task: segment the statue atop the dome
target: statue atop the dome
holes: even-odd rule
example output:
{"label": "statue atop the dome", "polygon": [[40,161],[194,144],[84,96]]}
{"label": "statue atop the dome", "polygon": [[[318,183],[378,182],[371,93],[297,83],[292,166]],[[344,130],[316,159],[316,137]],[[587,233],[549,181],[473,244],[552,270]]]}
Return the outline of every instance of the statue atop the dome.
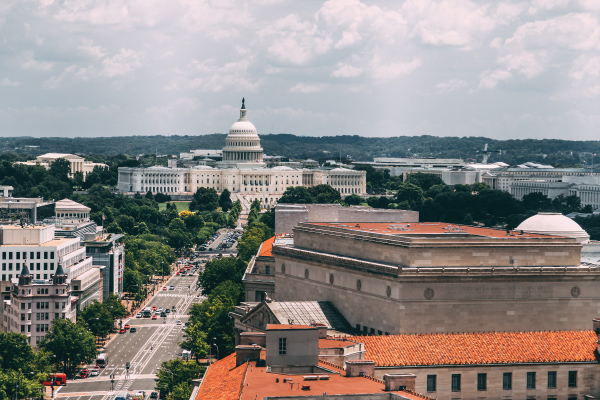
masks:
{"label": "statue atop the dome", "polygon": [[241,109],[245,109],[245,98],[242,99],[242,104]]}

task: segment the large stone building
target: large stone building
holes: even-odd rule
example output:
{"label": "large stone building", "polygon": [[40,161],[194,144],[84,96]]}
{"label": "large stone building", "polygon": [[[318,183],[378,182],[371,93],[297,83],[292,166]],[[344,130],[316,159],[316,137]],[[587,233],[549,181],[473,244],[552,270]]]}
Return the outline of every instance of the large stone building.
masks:
{"label": "large stone building", "polygon": [[366,172],[343,168],[323,169],[299,169],[282,166],[267,168],[263,160],[263,150],[255,127],[246,116],[247,111],[243,102],[240,112],[240,118],[232,125],[226,138],[225,146],[222,151],[222,160],[216,163],[215,167],[207,165],[199,165],[187,168],[174,168],[155,166],[144,168],[119,167],[118,187],[119,191],[133,193],[155,193],[191,195],[200,187],[213,188],[219,193],[226,189],[233,193],[239,193],[251,201],[258,199],[264,207],[273,207],[289,186],[304,186],[309,187],[327,183],[336,189],[344,196],[352,194],[366,195]]}
{"label": "large stone building", "polygon": [[42,166],[47,169],[58,159],[63,159],[70,163],[70,177],[73,177],[77,172],[81,172],[84,178],[93,171],[95,167],[104,168],[108,168],[108,165],[101,163],[95,163],[90,161],[86,161],[83,157],[71,154],[55,153],[48,153],[35,157],[37,158],[33,160],[22,162],[15,162],[18,164],[22,164],[32,166]]}
{"label": "large stone building", "polygon": [[293,243],[279,243],[272,246],[271,253],[274,259],[269,271],[274,282],[273,301],[330,301],[356,329],[369,334],[404,333],[458,332],[586,329],[591,319],[600,314],[600,267],[595,264],[581,262],[581,239],[560,236],[438,223],[407,223],[401,224],[379,223],[301,223],[294,229]]}

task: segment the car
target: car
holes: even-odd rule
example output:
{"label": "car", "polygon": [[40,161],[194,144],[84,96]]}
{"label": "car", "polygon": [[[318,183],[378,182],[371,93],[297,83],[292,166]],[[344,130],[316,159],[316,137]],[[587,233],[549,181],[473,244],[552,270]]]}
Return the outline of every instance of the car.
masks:
{"label": "car", "polygon": [[161,312],[160,316],[163,317],[167,317],[167,316],[166,312]]}
{"label": "car", "polygon": [[152,306],[151,310],[152,308],[152,311],[156,311],[157,309],[157,307],[156,306]]}
{"label": "car", "polygon": [[151,398],[156,399],[154,398],[158,398],[158,392],[151,392],[150,397]]}
{"label": "car", "polygon": [[138,331],[135,329],[137,328],[133,327],[130,329],[130,333],[134,333]]}
{"label": "car", "polygon": [[170,309],[167,308],[165,311],[165,313],[170,313]]}
{"label": "car", "polygon": [[177,272],[176,275],[179,276],[182,274],[179,272]]}
{"label": "car", "polygon": [[136,318],[142,318],[143,317],[142,313],[137,313],[136,316]]}
{"label": "car", "polygon": [[151,319],[154,320],[155,320],[159,317],[155,314],[153,315],[152,315]]}
{"label": "car", "polygon": [[163,308],[162,307],[158,307],[157,310],[157,312],[162,312],[163,310]]}
{"label": "car", "polygon": [[94,368],[92,369],[91,370],[89,376],[98,376],[99,374],[99,369]]}
{"label": "car", "polygon": [[126,333],[126,329],[122,328],[121,328],[119,332],[121,334],[122,334]]}
{"label": "car", "polygon": [[124,326],[124,329],[130,329],[130,326],[127,322]]}
{"label": "car", "polygon": [[167,290],[167,287],[165,286],[161,289],[163,290]]}
{"label": "car", "polygon": [[182,325],[182,321],[180,320],[178,320],[176,324],[177,325]]}
{"label": "car", "polygon": [[89,369],[84,369],[80,372],[79,377],[82,379],[84,379],[88,377],[90,373]]}
{"label": "car", "polygon": [[175,290],[175,286],[174,285],[170,285],[170,289],[169,287],[170,290]]}

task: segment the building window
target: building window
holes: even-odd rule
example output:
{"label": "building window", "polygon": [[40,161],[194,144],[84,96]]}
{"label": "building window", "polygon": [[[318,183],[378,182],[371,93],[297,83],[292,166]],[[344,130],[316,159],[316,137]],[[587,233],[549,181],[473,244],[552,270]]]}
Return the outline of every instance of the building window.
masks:
{"label": "building window", "polygon": [[536,380],[536,373],[534,372],[527,372],[527,389],[535,389],[536,387],[535,378]]}
{"label": "building window", "polygon": [[427,391],[430,392],[436,392],[436,375],[427,375]]}
{"label": "building window", "polygon": [[548,371],[548,388],[553,389],[555,389],[557,384],[557,372],[555,371]]}
{"label": "building window", "polygon": [[503,374],[503,390],[512,390],[512,373],[508,372]]}
{"label": "building window", "polygon": [[270,274],[270,266],[266,266],[265,268],[266,270],[266,274]]}
{"label": "building window", "polygon": [[461,390],[461,375],[459,374],[452,374],[451,381],[451,389],[453,392],[457,392]]}
{"label": "building window", "polygon": [[577,387],[577,371],[569,371],[568,374],[568,387],[573,388]]}
{"label": "building window", "polygon": [[279,353],[280,355],[284,355],[286,354],[287,346],[287,342],[286,338],[279,338]]}
{"label": "building window", "polygon": [[479,391],[483,391],[487,390],[487,374],[485,373],[478,373],[477,380],[477,390]]}

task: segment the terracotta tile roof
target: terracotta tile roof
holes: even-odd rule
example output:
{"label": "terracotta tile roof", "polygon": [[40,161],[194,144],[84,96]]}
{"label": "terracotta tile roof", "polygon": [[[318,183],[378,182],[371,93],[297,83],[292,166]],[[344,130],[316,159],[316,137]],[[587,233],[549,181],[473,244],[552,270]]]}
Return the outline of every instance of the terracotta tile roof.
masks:
{"label": "terracotta tile roof", "polygon": [[460,334],[421,334],[378,336],[352,336],[347,339],[364,343],[366,353],[364,358],[375,361],[377,366],[407,366],[485,364],[530,363],[563,362],[597,362],[596,348],[598,337],[594,331],[583,331],[519,332],[464,333]]}
{"label": "terracotta tile roof", "polygon": [[544,235],[532,233],[522,233],[519,231],[511,231],[511,236],[508,236],[505,230],[464,225],[451,224],[440,222],[412,223],[319,223],[315,222],[310,224],[324,226],[328,226],[351,230],[398,236],[406,236],[424,234],[442,234],[459,233],[494,238],[504,238],[508,237],[513,239],[518,238],[548,238],[557,236]]}
{"label": "terracotta tile roof", "polygon": [[357,343],[350,341],[346,340],[334,339],[319,339],[319,348],[342,348],[350,346],[357,345]]}
{"label": "terracotta tile roof", "polygon": [[243,383],[248,365],[247,363],[236,367],[236,357],[234,353],[216,362],[210,366],[204,377],[201,385],[195,400],[238,400],[241,392]]}
{"label": "terracotta tile roof", "polygon": [[273,243],[274,243],[277,236],[273,236],[263,242],[258,252],[258,256],[261,257],[272,257],[272,251]]}
{"label": "terracotta tile roof", "polygon": [[304,325],[287,325],[281,324],[267,324],[266,330],[317,330],[318,328],[312,326]]}

